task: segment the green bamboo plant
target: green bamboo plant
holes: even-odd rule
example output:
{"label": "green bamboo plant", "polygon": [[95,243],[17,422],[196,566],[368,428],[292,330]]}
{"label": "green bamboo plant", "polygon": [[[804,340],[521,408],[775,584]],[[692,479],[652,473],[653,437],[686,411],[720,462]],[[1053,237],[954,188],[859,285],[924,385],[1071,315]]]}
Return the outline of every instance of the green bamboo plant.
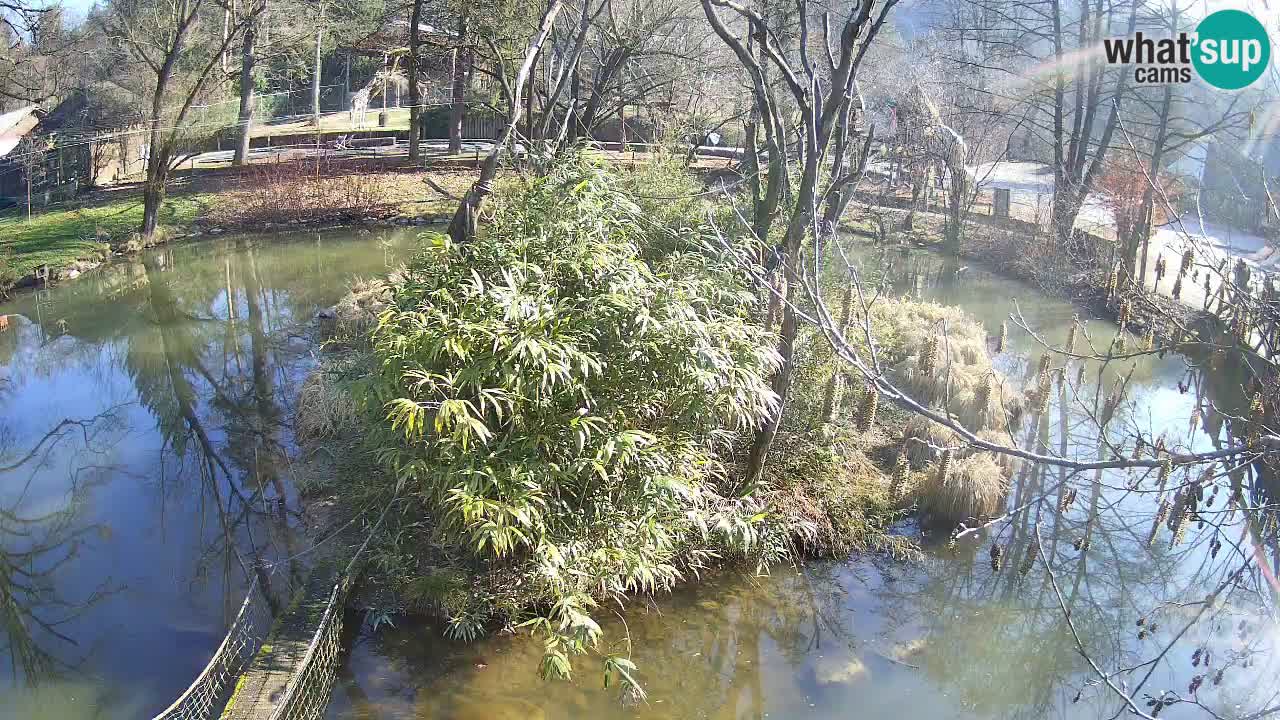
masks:
{"label": "green bamboo plant", "polygon": [[[768,332],[752,319],[757,299],[707,248],[707,228],[697,221],[665,222],[645,213],[616,177],[583,161],[571,161],[547,175],[503,190],[492,207],[493,217],[476,239],[460,247],[443,235],[430,235],[404,275],[373,334],[374,369],[366,397],[384,414],[378,459],[427,517],[440,545],[463,548],[472,571],[516,583],[537,612],[512,619],[541,634],[547,645],[541,672],[552,677],[569,676],[572,656],[598,647],[602,631],[591,615],[598,602],[663,590],[718,558],[737,555],[766,565],[784,556],[795,529],[773,520],[758,497],[738,495],[732,451],[774,409],[776,398],[767,381],[779,361]],[[472,608],[452,614],[451,634],[472,638],[491,617]],[[606,654],[604,672],[639,693],[626,658]]]}

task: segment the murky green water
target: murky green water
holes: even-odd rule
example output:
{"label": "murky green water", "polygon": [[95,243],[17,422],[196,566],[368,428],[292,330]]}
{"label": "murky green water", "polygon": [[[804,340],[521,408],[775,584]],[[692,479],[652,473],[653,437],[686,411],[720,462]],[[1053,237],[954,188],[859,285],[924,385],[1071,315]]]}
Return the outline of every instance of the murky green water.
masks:
{"label": "murky green water", "polygon": [[[1,669],[0,718],[146,718],[170,702],[205,665],[257,565],[277,598],[301,572],[290,419],[299,384],[313,363],[313,314],[339,297],[351,276],[378,273],[401,252],[407,238],[343,233],[213,241],[167,248],[50,291],[24,295],[0,311],[0,519]],[[649,697],[641,706],[623,706],[589,659],[579,659],[575,683],[544,683],[534,675],[540,646],[526,637],[499,636],[468,646],[445,641],[434,626],[410,623],[357,632],[341,671],[330,718],[976,718],[1111,717],[1120,709],[1115,695],[1101,689],[1076,651],[1049,576],[1039,567],[1022,577],[1018,566],[1035,526],[1055,567],[1054,581],[1091,656],[1111,671],[1145,662],[1180,633],[1195,607],[1156,604],[1197,598],[1244,553],[1260,553],[1262,566],[1277,567],[1275,545],[1254,543],[1238,522],[1221,531],[1228,549],[1210,556],[1211,527],[1172,548],[1166,534],[1147,548],[1154,503],[1127,490],[1128,475],[1022,469],[1015,475],[1009,504],[1074,486],[1081,499],[1063,512],[1051,501],[998,533],[1008,559],[998,572],[989,567],[990,535],[950,551],[938,548],[918,565],[865,556],[778,569],[764,578],[725,572],[668,597],[633,604],[604,628],[612,651],[631,650]],[[1241,405],[1240,374],[1228,366],[1170,356],[1136,364],[1129,399],[1114,422],[1198,450],[1224,443]],[[1204,669],[1190,662],[1196,647],[1211,648],[1224,681],[1199,690],[1205,702],[1266,699],[1277,690],[1276,668],[1251,653],[1275,645],[1274,628],[1244,591],[1222,593],[1220,619],[1193,627],[1156,661],[1116,678],[1133,685],[1150,669],[1144,692],[1181,688]],[[1023,286],[923,255],[865,255],[867,267],[888,268],[895,294],[917,294],[964,306],[993,330],[1015,305],[1049,342],[1061,342],[1075,309]],[[1098,434],[1078,405],[1052,405],[1049,423],[1021,430],[1018,442],[1096,458]],[[1039,352],[1032,338],[1015,328],[999,366],[1017,380],[1028,381]],[[1131,366],[1087,367],[1084,396]],[[1091,321],[1089,334],[1102,345],[1115,328]],[[1198,403],[1204,410],[1194,428],[1186,421]],[[1190,716],[1189,708],[1173,707],[1161,717]],[[1139,641],[1137,618],[1146,617],[1147,638]]]}
{"label": "murky green water", "polygon": [[[1259,599],[1233,587],[1218,595],[1216,620],[1184,629],[1209,589],[1248,553],[1259,553],[1263,567],[1280,563],[1274,543],[1255,543],[1239,520],[1216,535],[1228,548],[1211,557],[1214,529],[1193,528],[1184,543],[1172,547],[1166,530],[1150,548],[1146,541],[1155,511],[1150,478],[1140,492],[1129,491],[1130,474],[1021,468],[1013,477],[1010,508],[1047,493],[1051,499],[1012,523],[951,550],[932,546],[924,563],[904,564],[877,557],[856,557],[777,569],[765,578],[728,573],[651,602],[637,601],[604,628],[612,652],[632,652],[649,699],[636,707],[622,704],[616,689],[603,689],[597,663],[580,658],[574,683],[544,683],[535,676],[540,644],[526,637],[499,636],[471,645],[447,642],[437,627],[412,623],[359,633],[342,670],[329,717],[346,719],[607,718],[1107,718],[1126,714],[1117,695],[1103,688],[1077,650],[1062,606],[1091,657],[1109,672],[1139,666],[1113,680],[1141,700],[1169,688],[1186,693],[1189,681],[1207,669],[1192,657],[1197,648],[1211,649],[1213,659],[1198,698],[1219,708],[1239,702],[1261,705],[1280,688],[1267,654],[1276,643],[1275,625],[1258,611]],[[1170,446],[1204,450],[1225,443],[1241,402],[1240,374],[1230,367],[1172,356],[1129,363],[1089,364],[1078,394],[1087,400],[1132,368],[1129,398],[1109,428],[1165,437]],[[1041,296],[1026,286],[923,254],[903,255],[866,250],[867,268],[888,268],[894,294],[913,294],[963,306],[993,331],[1015,307],[1047,342],[1062,343],[1076,308]],[[1098,430],[1074,397],[1052,402],[1047,422],[1019,431],[1018,443],[1084,459],[1098,458]],[[997,358],[1001,369],[1020,382],[1031,382],[1040,350],[1034,338],[1010,325],[1011,350]],[[1037,527],[1055,576],[1036,566],[1023,577],[1020,565]],[[1088,334],[1100,348],[1110,340],[1115,326],[1092,320]],[[1007,561],[993,571],[988,550],[993,539],[1004,545]],[[1080,499],[1063,511],[1053,499],[1073,487]],[[1184,704],[1165,709],[1161,717],[1191,717],[1195,708]],[[1198,403],[1201,421],[1187,423]],[[1221,685],[1211,678],[1223,668]]]}
{"label": "murky green water", "polygon": [[381,272],[408,237],[349,233],[213,240],[150,251],[141,262],[117,264],[60,288],[24,294],[0,309],[0,529],[0,718],[147,718],[170,703],[195,677],[218,645],[254,571],[277,600],[303,567],[295,531],[300,523],[290,461],[292,409],[299,384],[313,361],[313,316],[341,296],[350,277]]}

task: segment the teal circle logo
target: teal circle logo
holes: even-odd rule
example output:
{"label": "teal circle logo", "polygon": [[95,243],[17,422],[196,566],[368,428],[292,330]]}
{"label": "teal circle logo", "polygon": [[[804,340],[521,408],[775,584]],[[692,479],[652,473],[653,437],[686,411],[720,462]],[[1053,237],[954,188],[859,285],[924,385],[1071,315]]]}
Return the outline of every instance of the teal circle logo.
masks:
{"label": "teal circle logo", "polygon": [[1193,64],[1200,76],[1212,86],[1225,90],[1237,90],[1248,86],[1260,78],[1270,60],[1271,49],[1269,37],[1263,24],[1251,14],[1238,10],[1220,10],[1209,15],[1200,22],[1196,30],[1195,50],[1192,55]]}

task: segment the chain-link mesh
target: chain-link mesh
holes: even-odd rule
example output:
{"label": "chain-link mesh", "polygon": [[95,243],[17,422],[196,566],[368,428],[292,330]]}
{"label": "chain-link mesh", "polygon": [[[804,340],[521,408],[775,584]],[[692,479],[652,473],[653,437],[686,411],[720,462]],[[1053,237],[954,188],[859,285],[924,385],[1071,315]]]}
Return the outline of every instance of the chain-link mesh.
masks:
{"label": "chain-link mesh", "polygon": [[342,632],[344,609],[347,595],[352,583],[350,567],[335,583],[317,629],[302,659],[297,666],[283,696],[279,701],[270,720],[319,720],[326,711],[334,683],[341,649],[340,637]]}
{"label": "chain-link mesh", "polygon": [[167,708],[155,716],[154,720],[209,720],[225,701],[240,672],[259,649],[270,614],[265,602],[261,602],[258,591],[258,582],[255,577],[248,590],[238,612],[220,645],[202,672],[180,697]]}
{"label": "chain-link mesh", "polygon": [[395,501],[395,497],[386,506],[343,572],[339,576],[333,588],[323,615],[304,656],[298,664],[282,698],[277,705],[269,720],[318,720],[325,714],[333,687],[340,657],[344,609],[349,591],[360,571],[363,553],[382,524]]}

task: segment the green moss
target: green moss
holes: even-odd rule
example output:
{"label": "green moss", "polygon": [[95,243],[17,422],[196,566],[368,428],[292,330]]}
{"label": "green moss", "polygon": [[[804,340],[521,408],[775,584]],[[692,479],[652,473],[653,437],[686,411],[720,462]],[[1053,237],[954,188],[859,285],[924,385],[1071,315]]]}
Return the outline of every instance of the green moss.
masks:
{"label": "green moss", "polygon": [[[236,683],[232,693],[228,701],[224,707],[221,717],[226,717],[231,713],[246,682],[248,677],[247,673],[241,673]],[[261,650],[258,652],[261,654]]]}

